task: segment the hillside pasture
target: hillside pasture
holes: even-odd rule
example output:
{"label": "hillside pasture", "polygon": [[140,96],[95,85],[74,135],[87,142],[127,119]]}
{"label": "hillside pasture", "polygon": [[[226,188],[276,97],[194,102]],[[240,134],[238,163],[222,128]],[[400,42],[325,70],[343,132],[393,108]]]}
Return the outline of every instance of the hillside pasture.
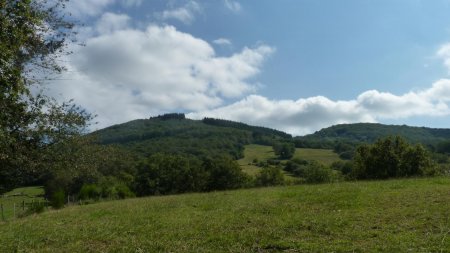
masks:
{"label": "hillside pasture", "polygon": [[3,218],[0,212],[0,221],[3,219],[8,220],[16,217],[24,212],[28,205],[34,202],[41,202],[45,201],[43,197],[44,191],[43,187],[20,187],[22,188],[17,188],[0,196],[0,203],[3,207]]}
{"label": "hillside pasture", "polygon": [[280,252],[446,252],[450,247],[450,178],[445,178],[396,180],[279,187],[143,198],[99,203],[83,206],[73,206],[57,211],[51,211],[1,224],[0,229],[0,252]]}

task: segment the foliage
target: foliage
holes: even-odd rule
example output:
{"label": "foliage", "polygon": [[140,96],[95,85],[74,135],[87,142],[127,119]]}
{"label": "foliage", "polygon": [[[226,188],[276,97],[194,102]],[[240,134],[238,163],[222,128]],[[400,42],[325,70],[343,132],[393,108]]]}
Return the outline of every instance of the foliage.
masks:
{"label": "foliage", "polygon": [[72,23],[66,22],[63,11],[65,0],[46,1],[14,0],[0,0],[0,146],[0,188],[4,191],[19,185],[25,185],[41,183],[43,170],[47,169],[49,163],[45,158],[51,148],[83,133],[88,123],[92,119],[91,115],[70,101],[60,104],[53,99],[38,92],[39,88],[38,84],[41,80],[51,78],[52,74],[58,73],[63,70],[57,63],[59,57],[63,56],[66,43],[71,37]]}
{"label": "foliage", "polygon": [[294,143],[286,142],[281,143],[277,142],[273,144],[273,149],[276,155],[279,156],[280,159],[291,159],[294,154],[296,150],[295,147]]}
{"label": "foliage", "polygon": [[432,161],[429,154],[422,145],[418,144],[414,146],[407,143],[403,138],[396,136],[378,140],[377,142],[372,145],[363,145],[357,148],[354,160],[354,170],[352,173],[355,178],[362,179],[383,179],[397,177],[404,177],[428,175],[435,173],[435,165]]}
{"label": "foliage", "polygon": [[264,168],[256,175],[255,180],[255,185],[258,186],[270,186],[281,185],[285,184],[285,181],[284,176],[280,167],[276,166],[271,166],[269,167]]}
{"label": "foliage", "polygon": [[97,185],[93,184],[84,184],[81,188],[78,195],[79,199],[84,200],[92,199],[96,200],[100,198],[101,194],[101,190]]}
{"label": "foliage", "polygon": [[355,147],[364,143],[373,143],[381,138],[385,138],[389,136],[401,136],[412,143],[420,143],[426,146],[435,146],[439,143],[446,141],[450,138],[450,129],[439,129],[420,127],[414,127],[403,125],[388,125],[369,123],[358,123],[356,124],[341,124],[326,128],[309,135],[294,138],[297,147],[322,148],[333,148],[340,143],[351,145]]}
{"label": "foliage", "polygon": [[309,161],[301,159],[294,159],[287,162],[284,168],[286,171],[297,177],[303,178],[306,183],[320,183],[329,182],[333,181],[334,177],[333,172],[329,167],[316,161]]}
{"label": "foliage", "polygon": [[136,187],[135,187],[137,195],[142,196],[150,195],[171,194],[189,192],[202,191],[206,189],[208,180],[208,175],[205,170],[200,161],[194,157],[188,157],[177,155],[155,154],[144,160],[138,165],[138,173],[136,177]]}
{"label": "foliage", "polygon": [[64,191],[61,189],[52,193],[51,199],[50,200],[50,204],[53,208],[58,209],[64,207],[65,199],[66,196]]}
{"label": "foliage", "polygon": [[221,157],[209,158],[202,160],[192,156],[173,155],[160,153],[151,156],[141,162],[138,166],[138,171],[135,188],[136,194],[140,196],[153,195],[182,193],[232,189],[240,188],[246,186],[249,180],[248,176],[243,173],[236,161],[226,157]]}
{"label": "foliage", "polygon": [[99,144],[116,144],[128,150],[132,153],[143,157],[147,157],[153,154],[161,153],[198,156],[201,159],[212,157],[227,155],[235,159],[243,158],[244,145],[260,142],[264,139],[271,145],[276,140],[288,140],[292,137],[285,133],[271,129],[251,126],[236,122],[206,118],[202,121],[185,119],[183,114],[167,114],[147,119],[135,120],[122,124],[109,127],[98,131],[94,133],[99,139]]}

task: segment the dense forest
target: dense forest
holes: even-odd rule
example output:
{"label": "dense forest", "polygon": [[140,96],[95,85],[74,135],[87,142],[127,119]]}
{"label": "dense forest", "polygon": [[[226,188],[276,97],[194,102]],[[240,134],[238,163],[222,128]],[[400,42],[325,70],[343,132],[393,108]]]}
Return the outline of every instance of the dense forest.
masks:
{"label": "dense forest", "polygon": [[201,158],[222,155],[228,155],[235,159],[242,158],[243,154],[244,145],[252,143],[270,145],[275,142],[284,141],[291,141],[291,135],[272,129],[260,127],[255,127],[242,123],[224,120],[207,118],[201,120],[194,120],[186,119],[183,114],[167,114],[147,119],[136,120],[122,124],[109,127],[92,133],[93,136],[97,137],[100,144],[115,144],[143,157],[156,153],[184,154],[197,156]]}

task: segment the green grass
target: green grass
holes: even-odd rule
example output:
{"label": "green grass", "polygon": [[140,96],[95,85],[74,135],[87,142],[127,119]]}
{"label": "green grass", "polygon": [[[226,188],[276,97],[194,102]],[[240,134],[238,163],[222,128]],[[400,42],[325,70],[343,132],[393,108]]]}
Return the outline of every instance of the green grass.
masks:
{"label": "green grass", "polygon": [[314,160],[319,162],[325,165],[330,165],[334,162],[339,161],[341,160],[338,155],[339,154],[334,153],[333,150],[325,149],[315,149],[301,148],[297,148],[293,158],[298,158],[308,160]]}
{"label": "green grass", "polygon": [[74,206],[0,224],[0,252],[280,252],[447,252],[450,248],[450,178],[445,178],[417,179],[363,182],[350,182],[334,184],[294,186],[255,189],[135,199],[99,203],[85,206]]}
{"label": "green grass", "polygon": [[[271,146],[268,146],[253,144],[249,145],[246,145],[244,151],[244,158],[238,160],[238,163],[241,167],[243,171],[250,175],[254,175],[262,169],[252,163],[255,158],[259,161],[266,161],[269,159],[275,159],[276,156]],[[319,162],[325,165],[331,165],[333,162],[341,160],[338,155],[331,150],[325,149],[316,149],[296,148],[296,150],[293,158],[299,158],[307,160],[314,160]]]}
{"label": "green grass", "polygon": [[[24,187],[20,188],[17,188],[0,196],[0,204],[2,204],[4,210],[3,215],[6,220],[14,218],[14,213],[16,217],[24,212],[23,207],[23,203],[24,204],[40,201],[44,201],[43,195],[45,190],[41,187]],[[2,217],[0,212],[0,222],[3,217]],[[15,204],[15,210],[13,209]]]}
{"label": "green grass", "polygon": [[267,159],[272,159],[276,158],[276,156],[271,146],[268,146],[253,144],[249,145],[246,145],[244,151],[244,158],[238,160],[238,164],[241,166],[242,170],[250,175],[254,175],[258,172],[259,172],[261,168],[254,165],[253,164],[253,160],[257,158],[258,162],[263,162],[269,160]]}

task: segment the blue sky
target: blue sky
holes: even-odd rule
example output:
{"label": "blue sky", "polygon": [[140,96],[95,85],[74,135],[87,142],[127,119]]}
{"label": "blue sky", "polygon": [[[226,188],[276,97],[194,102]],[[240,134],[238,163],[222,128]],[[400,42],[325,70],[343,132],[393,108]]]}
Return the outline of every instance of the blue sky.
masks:
{"label": "blue sky", "polygon": [[67,80],[49,83],[49,92],[62,100],[71,98],[97,115],[98,128],[166,112],[186,112],[190,118],[217,117],[280,129],[296,135],[306,134],[334,124],[362,122],[375,122],[435,127],[449,126],[450,79],[450,4],[450,0],[348,0],[342,1],[308,0],[247,1],[241,0],[77,0],[68,5],[68,9],[84,26],[77,27],[79,39],[85,43],[86,47],[70,46],[74,53],[66,60],[69,71],[62,79]]}

